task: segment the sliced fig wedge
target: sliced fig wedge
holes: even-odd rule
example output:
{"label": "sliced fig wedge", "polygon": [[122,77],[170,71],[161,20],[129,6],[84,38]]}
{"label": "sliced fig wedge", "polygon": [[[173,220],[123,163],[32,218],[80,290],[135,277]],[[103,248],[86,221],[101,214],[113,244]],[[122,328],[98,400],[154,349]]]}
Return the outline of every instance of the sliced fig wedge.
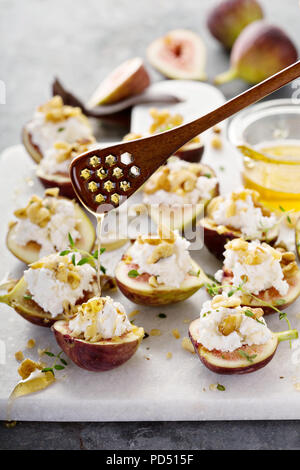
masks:
{"label": "sliced fig wedge", "polygon": [[201,319],[196,319],[191,324],[189,328],[189,335],[195,350],[201,361],[207,368],[216,373],[228,375],[237,374],[244,374],[253,372],[267,365],[272,359],[277,349],[279,342],[298,338],[298,334],[297,330],[289,330],[277,333],[273,333],[272,336],[267,343],[260,345],[245,345],[238,349],[232,352],[227,352],[215,350],[209,351],[201,344],[197,343],[197,337],[198,323]]}
{"label": "sliced fig wedge", "polygon": [[39,148],[36,144],[33,143],[31,135],[27,128],[26,124],[22,130],[22,141],[24,146],[28,153],[34,161],[34,162],[38,163],[42,160],[43,156]]}
{"label": "sliced fig wedge", "polygon": [[[14,288],[8,293],[0,296],[0,303],[4,303],[12,308],[25,319],[34,324],[39,326],[50,327],[55,321],[64,319],[64,315],[59,315],[56,317],[52,317],[50,313],[46,312],[34,301],[30,298],[31,296],[25,280],[23,276],[16,284]],[[79,305],[98,294],[98,287],[96,281],[96,275],[92,291],[85,293],[82,299],[80,299],[75,303]],[[115,287],[114,279],[109,276],[105,275],[101,277],[101,287],[103,291]]]}
{"label": "sliced fig wedge", "polygon": [[88,102],[88,106],[92,108],[97,106],[115,103],[131,96],[139,94],[149,86],[150,82],[150,78],[148,73],[141,58],[136,57],[128,60],[123,63],[108,75],[106,79],[100,84]]}
{"label": "sliced fig wedge", "polygon": [[186,278],[179,288],[169,287],[162,285],[154,288],[147,282],[151,275],[147,274],[143,274],[135,278],[128,277],[128,273],[133,269],[133,266],[122,261],[120,261],[116,268],[115,275],[117,285],[123,294],[131,301],[138,304],[156,306],[165,305],[182,301],[190,297],[204,285],[208,280],[205,274],[198,264],[192,261],[193,270],[194,275],[187,274]]}
{"label": "sliced fig wedge", "polygon": [[[289,285],[289,289],[287,294],[282,298],[276,289],[272,287],[261,292],[255,296],[257,298],[254,298],[250,295],[242,294],[241,301],[241,305],[250,307],[254,308],[259,307],[263,309],[265,315],[268,314],[275,313],[275,310],[271,306],[273,306],[280,310],[284,310],[290,305],[299,297],[300,293],[300,269],[294,275],[288,278],[285,278]],[[231,277],[230,273],[224,273],[222,281],[222,285],[227,285],[231,283]],[[270,306],[265,305],[267,302]]]}
{"label": "sliced fig wedge", "polygon": [[147,50],[147,57],[152,66],[168,78],[176,79],[197,80],[206,80],[205,68],[206,60],[206,52],[204,44],[200,36],[190,30],[178,29],[170,32],[164,36],[153,41],[149,46]]}
{"label": "sliced fig wedge", "polygon": [[201,161],[204,151],[204,144],[200,142],[191,142],[186,144],[178,150],[175,154],[175,155],[181,159],[191,163],[198,163]]}
{"label": "sliced fig wedge", "polygon": [[[36,261],[41,257],[39,255],[40,251],[40,245],[35,242],[30,242],[25,246],[20,245],[15,242],[14,237],[17,222],[9,228],[6,240],[6,244],[11,253],[26,264],[30,264]],[[84,212],[76,202],[75,205],[75,209],[76,217],[80,220],[79,231],[82,237],[76,241],[76,247],[80,250],[82,250],[90,252],[94,245],[96,236],[94,227],[88,216]],[[66,239],[66,246],[68,242]]]}
{"label": "sliced fig wedge", "polygon": [[93,343],[85,340],[73,337],[66,321],[56,321],[52,327],[57,343],[69,358],[78,366],[86,370],[98,372],[110,370],[121,365],[130,359],[137,350],[144,336],[144,332],[143,328],[134,327],[133,330],[120,337]]}

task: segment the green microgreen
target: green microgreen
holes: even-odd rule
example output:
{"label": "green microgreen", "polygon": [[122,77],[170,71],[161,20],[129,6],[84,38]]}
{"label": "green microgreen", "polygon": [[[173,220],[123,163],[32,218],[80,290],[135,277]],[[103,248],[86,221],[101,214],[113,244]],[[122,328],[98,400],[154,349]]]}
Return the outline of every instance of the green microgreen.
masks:
{"label": "green microgreen", "polygon": [[217,389],[220,391],[225,391],[226,389],[224,385],[218,383],[217,385]]}
{"label": "green microgreen", "polygon": [[251,355],[251,356],[247,354],[244,350],[238,350],[239,355],[244,358],[246,358],[251,364],[253,361],[257,356],[256,354]]}
{"label": "green microgreen", "polygon": [[[51,372],[55,377],[55,370],[58,371],[65,369],[65,365],[66,367],[68,365],[65,359],[61,357],[61,353],[62,355],[63,351],[61,351],[57,354],[56,355],[50,351],[44,351],[44,354],[50,357],[51,357],[55,358],[53,363],[52,366],[46,367],[41,370],[41,372],[47,373],[45,372]],[[60,362],[61,364],[57,363]]]}
{"label": "green microgreen", "polygon": [[128,272],[128,277],[133,278],[135,278],[139,276],[140,275],[137,270],[133,269]]}

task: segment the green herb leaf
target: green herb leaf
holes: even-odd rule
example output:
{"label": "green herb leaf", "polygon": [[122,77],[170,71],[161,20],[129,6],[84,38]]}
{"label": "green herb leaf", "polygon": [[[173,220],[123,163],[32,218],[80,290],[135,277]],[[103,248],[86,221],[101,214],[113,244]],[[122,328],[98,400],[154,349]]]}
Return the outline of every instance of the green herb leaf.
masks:
{"label": "green herb leaf", "polygon": [[211,174],[207,173],[202,176],[204,176],[208,178],[211,178],[213,176]]}
{"label": "green herb leaf", "polygon": [[249,356],[246,352],[242,350],[238,350],[239,355],[244,358],[246,358],[251,364],[253,361],[257,356],[258,355],[254,355],[256,354]]}
{"label": "green herb leaf", "polygon": [[66,361],[62,358],[60,358],[60,360],[62,363],[63,364],[66,366],[67,365],[68,365]]}
{"label": "green herb leaf", "polygon": [[90,262],[90,259],[88,258],[82,258],[82,259],[78,261],[77,265],[81,266],[82,265],[86,264]]}
{"label": "green herb leaf", "polygon": [[59,254],[60,256],[64,256],[70,253],[70,250],[63,250],[65,251],[61,251]]}
{"label": "green herb leaf", "polygon": [[65,130],[65,128],[63,127],[59,127],[61,128],[58,128],[57,132],[61,132]]}
{"label": "green herb leaf", "polygon": [[100,268],[101,272],[104,274],[106,274],[106,268],[105,267],[101,265]]}
{"label": "green herb leaf", "polygon": [[76,263],[75,254],[73,253],[71,260],[72,260],[72,263],[75,267]]}
{"label": "green herb leaf", "polygon": [[68,233],[68,237],[70,246],[73,248],[75,247],[75,244],[73,239],[70,233]]}
{"label": "green herb leaf", "polygon": [[52,376],[55,376],[55,374],[53,370],[53,368],[49,367],[47,367],[43,369],[40,371],[44,373],[49,372],[50,372],[54,375]]}
{"label": "green herb leaf", "polygon": [[218,383],[217,385],[217,389],[220,391],[225,391],[226,390],[225,386],[222,385]]}
{"label": "green herb leaf", "polygon": [[32,300],[32,295],[26,294],[22,297],[26,300]]}
{"label": "green herb leaf", "polygon": [[133,278],[135,278],[139,276],[140,275],[137,270],[133,269],[134,270],[130,270],[128,273],[128,277]]}
{"label": "green herb leaf", "polygon": [[48,351],[44,351],[44,354],[48,355],[50,357],[55,357],[55,356],[52,352]]}
{"label": "green herb leaf", "polygon": [[61,370],[65,369],[65,367],[61,365],[57,364],[54,365],[55,370]]}

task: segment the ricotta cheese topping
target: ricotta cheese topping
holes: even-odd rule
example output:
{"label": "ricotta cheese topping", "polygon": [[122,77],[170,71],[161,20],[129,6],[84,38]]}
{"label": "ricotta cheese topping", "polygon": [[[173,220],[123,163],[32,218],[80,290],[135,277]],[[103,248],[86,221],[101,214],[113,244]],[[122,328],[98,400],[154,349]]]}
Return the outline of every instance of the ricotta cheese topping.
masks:
{"label": "ricotta cheese topping", "polygon": [[[78,265],[78,261],[81,261],[82,255],[77,252],[62,256],[56,254],[50,255],[31,265],[29,269],[24,272],[24,277],[33,300],[46,312],[50,313],[52,317],[62,314],[66,309],[75,305],[77,301],[83,297],[86,292],[91,292],[93,283],[95,279],[95,269],[89,264]],[[74,264],[71,260],[74,254]]]}
{"label": "ricotta cheese topping", "polygon": [[[81,236],[78,230],[81,221],[76,216],[75,207],[73,202],[65,199],[59,199],[51,197],[45,197],[44,199],[34,198],[33,202],[29,203],[28,207],[21,214],[22,209],[16,211],[15,214],[18,218],[13,234],[13,238],[17,244],[24,246],[31,241],[38,243],[40,246],[40,257],[65,249],[68,244],[68,234],[70,233],[75,243]],[[46,209],[45,218],[41,222],[39,214]],[[33,204],[36,204],[36,211],[32,213]]]}
{"label": "ricotta cheese topping", "polygon": [[[289,285],[284,278],[284,274],[280,262],[282,258],[282,253],[265,243],[261,243],[257,241],[248,242],[241,239],[235,239],[225,245],[224,260],[224,271],[231,271],[233,275],[232,279],[232,283],[235,287],[243,283],[243,290],[253,294],[258,294],[259,292],[272,287],[276,288],[280,295],[284,296],[288,291]],[[219,270],[216,274],[217,281],[221,281],[222,274]]]}
{"label": "ricotta cheese topping", "polygon": [[52,148],[56,141],[62,141],[72,143],[82,139],[94,140],[91,127],[88,119],[84,116],[79,108],[64,106],[60,97],[56,96],[51,100],[37,109],[32,119],[27,125],[27,130],[31,137],[33,143],[38,146],[40,152],[44,155],[47,150]]}
{"label": "ricotta cheese topping", "polygon": [[158,170],[148,181],[145,186],[143,200],[144,204],[160,204],[173,205],[196,204],[202,200],[211,198],[211,191],[217,186],[217,179],[209,174],[204,175],[200,174],[202,166],[199,164],[192,164],[176,157],[171,157],[166,165]]}
{"label": "ricotta cheese topping", "polygon": [[267,232],[276,225],[277,219],[275,213],[268,216],[263,215],[261,208],[255,205],[258,197],[258,193],[248,190],[243,190],[238,192],[234,192],[223,198],[220,198],[220,202],[217,207],[212,213],[212,218],[217,225],[222,225],[232,227],[241,231],[243,237],[251,239],[260,238],[263,232]]}
{"label": "ricotta cheese topping", "polygon": [[[189,271],[192,270],[191,258],[188,250],[190,243],[179,235],[176,230],[172,243],[165,241],[157,237],[150,238],[146,236],[142,236],[137,239],[128,251],[132,263],[138,265],[137,269],[140,274],[147,273],[155,277],[158,284],[163,284],[167,286],[179,288]],[[156,245],[155,240],[158,242]]]}
{"label": "ricotta cheese topping", "polygon": [[83,335],[84,339],[92,342],[99,341],[102,339],[110,339],[114,337],[119,337],[132,330],[132,326],[127,316],[125,309],[121,303],[114,301],[111,297],[107,296],[106,297],[100,298],[95,297],[80,306],[77,314],[73,319],[69,321],[69,327],[73,336],[78,336]]}
{"label": "ricotta cheese topping", "polygon": [[[272,334],[268,328],[264,319],[262,316],[256,317],[256,311],[262,309],[250,309],[246,307],[240,307],[239,302],[237,298],[237,306],[233,307],[229,307],[223,306],[221,301],[214,305],[213,299],[204,303],[200,313],[200,320],[198,325],[196,341],[210,351],[215,349],[221,351],[226,351],[231,352],[245,345],[256,345],[265,344],[271,338]],[[226,305],[226,297],[223,304]],[[252,311],[254,316],[250,316]]]}

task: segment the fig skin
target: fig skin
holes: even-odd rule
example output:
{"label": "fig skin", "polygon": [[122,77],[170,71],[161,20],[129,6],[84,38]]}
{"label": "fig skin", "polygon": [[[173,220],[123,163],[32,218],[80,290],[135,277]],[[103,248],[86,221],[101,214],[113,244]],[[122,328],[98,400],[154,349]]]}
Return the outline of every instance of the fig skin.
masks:
{"label": "fig skin", "polygon": [[[26,320],[38,326],[51,327],[55,322],[64,318],[63,314],[56,317],[52,317],[51,314],[46,312],[33,300],[24,298],[24,296],[29,294],[27,284],[23,276],[22,277],[10,292],[4,295],[0,296],[0,303],[5,303],[13,309]],[[83,297],[76,302],[77,305],[87,301],[98,293],[98,288],[95,277],[95,281],[90,292],[85,292]],[[101,276],[101,286],[104,291],[115,287],[114,279],[107,275]]]}
{"label": "fig skin", "polygon": [[151,275],[143,274],[135,279],[128,277],[128,272],[133,269],[137,269],[136,265],[131,265],[127,264],[123,261],[120,261],[115,272],[115,277],[118,287],[125,297],[126,297],[134,303],[143,305],[156,306],[166,305],[183,301],[190,297],[202,287],[209,280],[199,266],[192,260],[193,271],[198,272],[200,269],[200,273],[199,277],[195,276],[189,276],[179,288],[160,286],[154,288],[149,285],[148,279]]}
{"label": "fig skin", "polygon": [[26,125],[24,125],[22,131],[22,141],[25,148],[30,156],[33,160],[34,162],[38,164],[42,160],[43,156],[39,148],[36,144],[33,143],[31,135],[28,130]]}
{"label": "fig skin", "polygon": [[223,0],[217,4],[210,12],[207,19],[207,26],[211,34],[227,49],[231,49],[234,43],[241,32],[246,26],[254,21],[262,19],[264,15],[261,7],[256,0]]}
{"label": "fig skin", "polygon": [[39,179],[45,188],[54,188],[58,187],[60,191],[59,190],[60,195],[70,199],[77,199],[77,196],[74,190],[70,179],[68,175],[54,174],[48,175],[44,173],[38,168],[36,174]]}
{"label": "fig skin", "polygon": [[[141,58],[135,57],[137,58],[130,59],[124,62],[106,77],[96,90],[88,102],[88,106],[91,108],[101,105],[113,104],[131,96],[142,93],[150,84],[150,78],[148,73]],[[120,80],[115,82],[116,78],[119,75]]]}
{"label": "fig skin", "polygon": [[[272,333],[272,337],[265,344],[249,346],[245,345],[232,352],[226,352],[215,350],[209,351],[201,344],[197,342],[196,337],[199,319],[199,317],[190,324],[189,331],[189,336],[197,354],[202,363],[210,370],[217,374],[230,375],[236,374],[240,375],[253,372],[266,366],[273,358],[277,349],[279,342],[298,338],[298,330],[292,330],[276,333]],[[238,350],[243,351],[250,356],[252,355],[256,355],[251,362],[239,355]]]}
{"label": "fig skin", "polygon": [[[260,292],[260,293],[254,296],[259,298],[263,301],[275,306],[279,310],[284,310],[290,305],[299,297],[300,293],[300,269],[294,276],[289,278],[284,279],[288,282],[290,287],[288,293],[284,297],[285,303],[279,304],[275,302],[282,299],[278,292],[275,288],[270,288]],[[257,300],[246,294],[243,294],[241,298],[241,305],[254,308],[259,307],[263,309],[265,315],[276,313],[276,311],[269,306],[267,306]],[[224,273],[222,281],[222,285],[227,285],[231,283],[231,277],[230,273]]]}
{"label": "fig skin", "polygon": [[[39,259],[40,247],[37,243],[33,242],[29,242],[26,246],[17,245],[13,239],[14,228],[15,228],[17,222],[9,227],[9,229],[6,238],[6,245],[9,251],[16,257],[21,261],[27,264],[31,264]],[[94,246],[96,235],[94,227],[92,223],[81,207],[75,202],[75,207],[76,215],[81,221],[80,231],[81,235],[80,240],[76,244],[76,248],[90,252]],[[66,245],[68,242],[66,239]]]}
{"label": "fig skin", "polygon": [[167,78],[175,79],[198,80],[206,80],[205,66],[206,60],[206,51],[205,46],[200,36],[189,30],[181,29],[171,31],[164,36],[153,41],[147,48],[147,57],[151,65]]}
{"label": "fig skin", "polygon": [[222,84],[236,78],[241,78],[253,85],[258,83],[288,66],[297,60],[298,54],[295,46],[291,40],[281,28],[268,24],[263,20],[259,20],[252,23],[245,28],[235,42],[231,52],[230,62],[231,66],[229,70],[215,77],[215,84]]}
{"label": "fig skin", "polygon": [[182,148],[177,151],[174,155],[181,159],[186,161],[190,163],[198,163],[201,161],[204,151],[204,145],[201,143],[186,143]]}
{"label": "fig skin", "polygon": [[72,337],[66,321],[57,321],[52,327],[57,343],[67,356],[78,366],[86,370],[97,372],[107,371],[117,367],[128,361],[135,353],[144,336],[144,329],[136,327],[131,331],[116,340],[104,340],[96,343],[92,343],[78,338]]}

